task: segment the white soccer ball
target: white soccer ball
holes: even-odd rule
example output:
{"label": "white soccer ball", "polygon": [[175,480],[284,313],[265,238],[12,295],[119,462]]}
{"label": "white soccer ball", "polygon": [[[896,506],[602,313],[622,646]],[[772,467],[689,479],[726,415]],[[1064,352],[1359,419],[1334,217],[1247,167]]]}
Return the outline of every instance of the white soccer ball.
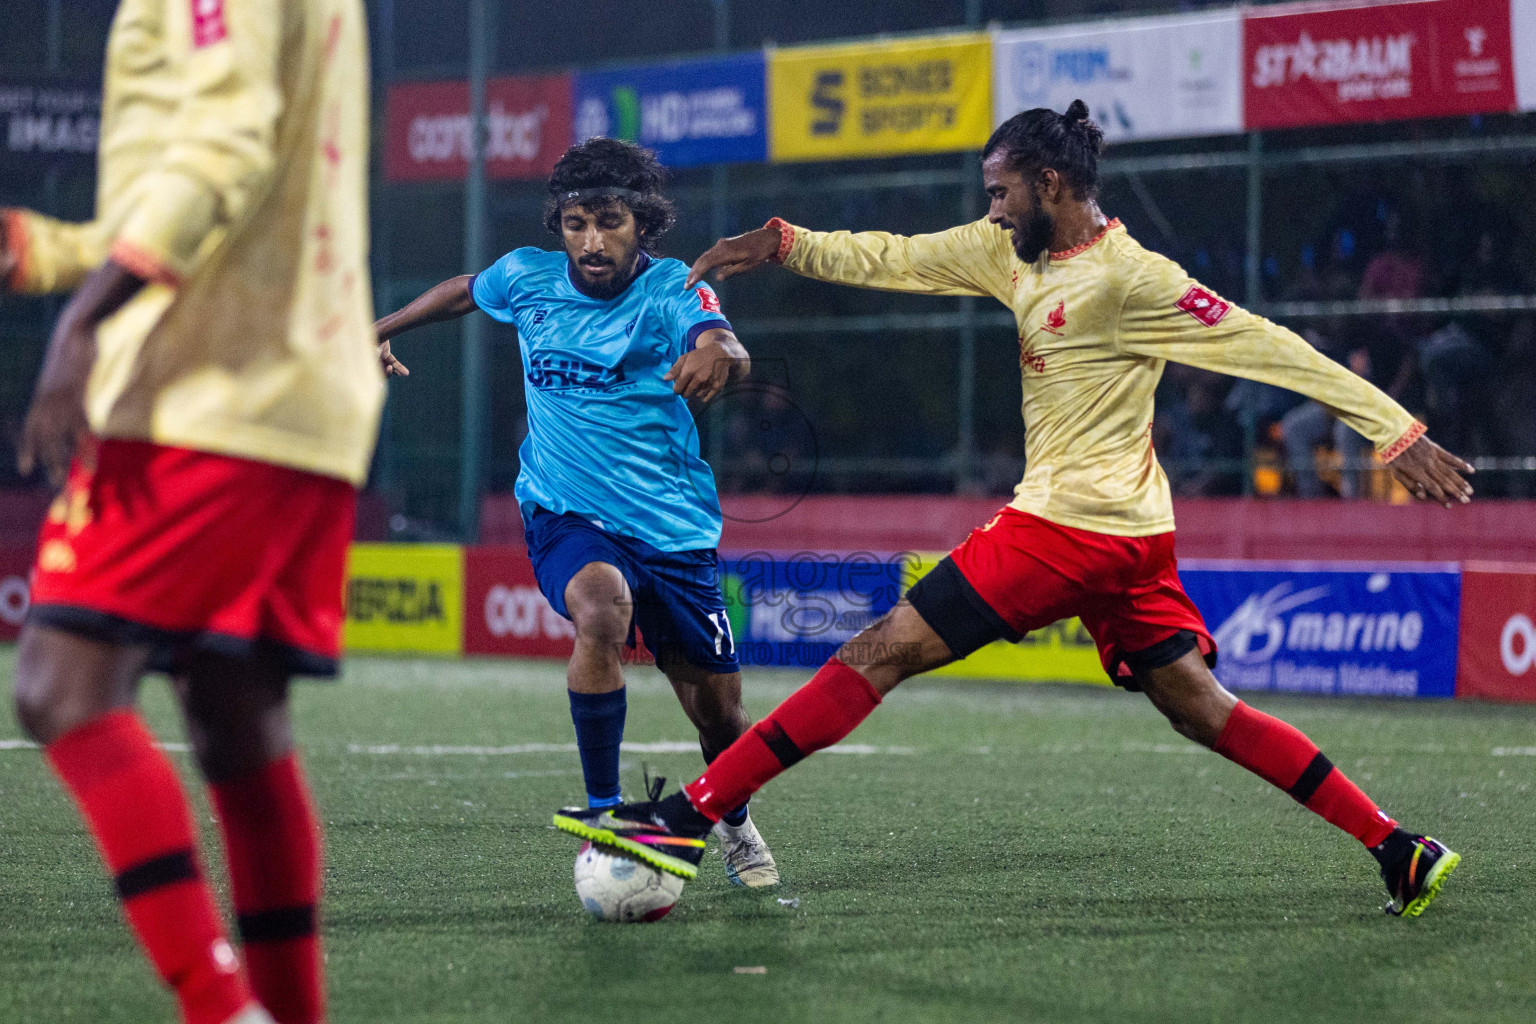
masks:
{"label": "white soccer ball", "polygon": [[676,905],[685,881],[679,876],[662,871],[633,858],[587,843],[582,846],[575,860],[574,875],[576,892],[584,907],[594,916],[605,921],[628,923],[653,922],[665,916]]}

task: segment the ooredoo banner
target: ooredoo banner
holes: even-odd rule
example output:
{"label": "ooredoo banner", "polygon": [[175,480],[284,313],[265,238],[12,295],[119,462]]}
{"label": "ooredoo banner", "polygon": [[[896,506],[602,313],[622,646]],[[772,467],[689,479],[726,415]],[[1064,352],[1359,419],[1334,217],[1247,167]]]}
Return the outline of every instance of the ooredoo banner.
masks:
{"label": "ooredoo banner", "polygon": [[766,61],[761,52],[724,57],[661,63],[578,74],[575,83],[577,140],[603,135],[635,142],[655,151],[664,164],[675,167],[764,161],[767,157]]}
{"label": "ooredoo banner", "polygon": [[[546,176],[572,141],[572,77],[565,75],[493,78],[486,85],[486,176],[492,179],[532,179]],[[466,176],[470,149],[469,85],[464,81],[392,84],[386,95],[385,175],[391,181],[461,180]]]}
{"label": "ooredoo banner", "polygon": [[465,615],[464,648],[466,654],[529,657],[570,658],[574,647],[574,625],[557,613],[549,604],[540,591],[526,552],[522,547],[472,547],[465,550]]}
{"label": "ooredoo banner", "polygon": [[445,655],[458,655],[462,652],[463,624],[463,550],[454,544],[354,544],[349,551],[345,597],[344,647],[347,651]]}
{"label": "ooredoo banner", "polygon": [[1463,567],[1461,633],[1456,686],[1456,696],[1505,701],[1536,702],[1536,566],[1481,565],[1474,563]]}
{"label": "ooredoo banner", "polygon": [[1418,0],[1404,3],[1378,3],[1323,10],[1297,5],[1251,8],[1244,19],[1245,117],[1250,130],[1350,122],[1463,115],[1511,110],[1516,103],[1510,0]]}
{"label": "ooredoo banner", "polygon": [[1333,565],[1302,563],[1244,563],[1191,560],[1181,564],[1180,575],[1189,596],[1199,608],[1220,650],[1216,676],[1230,689],[1409,697],[1449,697],[1454,696],[1461,578],[1455,564]]}
{"label": "ooredoo banner", "polygon": [[33,547],[0,547],[0,641],[7,641],[16,639],[29,607],[29,579],[34,553]]}
{"label": "ooredoo banner", "polygon": [[1196,14],[1002,32],[993,35],[994,123],[999,123],[1021,110],[1045,106],[1061,112],[1075,99],[1083,99],[1110,142],[1239,133],[1243,130],[1241,53],[1242,22],[1235,8]]}
{"label": "ooredoo banner", "polygon": [[992,127],[990,37],[981,33],[954,36],[773,50],[769,53],[770,151],[774,161],[829,160],[965,150],[981,147]]}

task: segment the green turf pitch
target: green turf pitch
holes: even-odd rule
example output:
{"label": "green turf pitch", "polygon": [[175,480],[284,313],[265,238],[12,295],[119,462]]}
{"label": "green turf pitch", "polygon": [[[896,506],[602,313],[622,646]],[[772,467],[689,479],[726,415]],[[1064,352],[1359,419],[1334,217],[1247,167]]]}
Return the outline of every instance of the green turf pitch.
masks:
{"label": "green turf pitch", "polygon": [[[589,920],[572,891],[573,840],[548,828],[551,810],[582,793],[575,753],[538,747],[572,743],[561,666],[354,659],[340,685],[300,688],[298,728],[328,831],[326,933],[334,1022],[668,1021],[1215,1021],[1530,1021],[1536,1018],[1536,894],[1536,708],[1261,697],[1255,703],[1296,723],[1397,816],[1442,838],[1467,856],[1441,898],[1419,921],[1387,919],[1374,863],[1356,844],[1244,772],[1174,736],[1142,698],[1104,689],[913,681],[898,691],[852,739],[860,751],[819,754],[772,785],[753,805],[786,876],[779,889],[756,893],[729,887],[713,850],[672,916],[656,926],[616,926]],[[134,952],[86,836],[34,750],[19,749],[7,714],[0,744],[0,1022],[171,1022],[174,1011]],[[628,739],[669,749],[625,753],[626,788],[639,792],[641,761],[676,779],[700,768],[683,715],[653,669],[632,672]],[[749,710],[762,715],[803,676],[759,672],[747,680]],[[170,743],[182,739],[162,683],[149,683],[145,703],[156,730]],[[0,677],[9,682],[13,656],[0,649]]]}

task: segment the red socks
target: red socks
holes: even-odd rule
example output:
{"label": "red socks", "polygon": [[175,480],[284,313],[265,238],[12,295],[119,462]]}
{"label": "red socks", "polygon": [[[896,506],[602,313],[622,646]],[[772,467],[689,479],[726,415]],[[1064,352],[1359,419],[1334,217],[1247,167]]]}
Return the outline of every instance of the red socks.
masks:
{"label": "red socks", "polygon": [[252,1000],[237,958],[225,936],[214,897],[199,865],[189,806],[174,767],[159,749],[141,719],[131,711],[121,710],[108,713],[64,735],[46,748],[47,759],[75,800],[111,873],[129,923],[162,979],[175,991],[185,1024],[222,1024]]}
{"label": "red socks", "polygon": [[881,697],[865,677],[834,657],[809,681],[717,757],[701,777],[683,788],[694,808],[715,822],[742,804],[765,783],[811,753],[837,743],[855,729],[881,702]]}
{"label": "red socks", "polygon": [[318,1024],[325,1019],[323,964],[317,928],[317,906],[320,894],[322,850],[320,830],[297,757],[291,753],[252,776],[218,783],[211,788],[227,850],[234,904],[251,986],[278,1024]]}
{"label": "red socks", "polygon": [[1397,825],[1333,765],[1304,734],[1287,723],[1238,702],[1214,747],[1216,752],[1256,774],[1369,847],[1379,846]]}

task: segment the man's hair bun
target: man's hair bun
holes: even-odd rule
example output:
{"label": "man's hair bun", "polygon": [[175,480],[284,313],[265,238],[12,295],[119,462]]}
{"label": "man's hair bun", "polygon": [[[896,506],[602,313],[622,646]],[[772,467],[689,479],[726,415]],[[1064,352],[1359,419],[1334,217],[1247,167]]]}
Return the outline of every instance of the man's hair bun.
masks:
{"label": "man's hair bun", "polygon": [[1076,99],[1071,102],[1064,115],[1065,119],[1071,122],[1080,122],[1087,121],[1091,115],[1085,102],[1080,99]]}

